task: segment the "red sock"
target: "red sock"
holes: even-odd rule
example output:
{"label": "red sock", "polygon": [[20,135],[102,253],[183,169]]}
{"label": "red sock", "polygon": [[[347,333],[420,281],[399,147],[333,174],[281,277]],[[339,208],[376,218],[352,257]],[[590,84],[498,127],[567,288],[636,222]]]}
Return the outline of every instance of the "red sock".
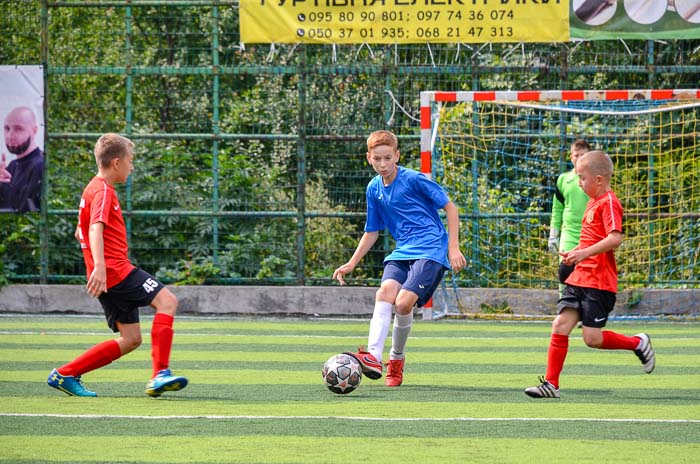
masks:
{"label": "red sock", "polygon": [[174,317],[163,313],[156,313],[153,322],[151,332],[152,355],[153,377],[161,370],[168,368],[173,336],[173,329],[172,329]]}
{"label": "red sock", "polygon": [[547,368],[545,378],[547,380],[557,388],[559,388],[559,377],[564,365],[565,360],[568,352],[569,339],[568,335],[556,334],[552,334],[548,351],[548,355]]}
{"label": "red sock", "polygon": [[94,346],[72,361],[57,369],[61,375],[68,376],[79,376],[109,364],[117,359],[121,356],[121,351],[117,340],[108,340]]}
{"label": "red sock", "polygon": [[603,341],[600,349],[615,350],[628,350],[632,351],[636,349],[640,341],[639,337],[633,336],[625,336],[625,335],[610,331],[602,331]]}

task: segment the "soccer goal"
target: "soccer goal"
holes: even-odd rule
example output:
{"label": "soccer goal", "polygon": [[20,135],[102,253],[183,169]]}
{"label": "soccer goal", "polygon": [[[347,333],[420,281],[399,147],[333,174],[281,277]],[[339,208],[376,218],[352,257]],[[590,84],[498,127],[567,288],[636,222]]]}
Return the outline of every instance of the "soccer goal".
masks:
{"label": "soccer goal", "polygon": [[[572,168],[569,159],[569,146],[578,137],[612,156],[615,172],[611,183],[624,208],[624,244],[616,250],[620,287],[616,309],[617,317],[699,316],[700,312],[700,128],[700,90],[583,90],[579,91],[471,91],[455,92],[421,91],[421,171],[441,184],[461,210],[461,246],[469,264],[458,276],[448,273],[435,299],[429,318],[474,313],[500,315],[554,313],[556,300],[551,291],[558,288],[557,274],[558,258],[546,249],[554,185],[559,174]],[[465,292],[464,288],[480,288],[479,292]]]}

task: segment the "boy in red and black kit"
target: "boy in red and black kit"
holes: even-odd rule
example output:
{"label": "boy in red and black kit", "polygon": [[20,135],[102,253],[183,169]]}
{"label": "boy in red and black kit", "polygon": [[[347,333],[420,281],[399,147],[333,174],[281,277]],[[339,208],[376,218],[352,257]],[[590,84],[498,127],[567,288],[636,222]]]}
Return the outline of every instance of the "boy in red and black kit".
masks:
{"label": "boy in red and black kit", "polygon": [[546,373],[540,385],[524,389],[525,394],[534,398],[559,398],[559,379],[568,350],[569,335],[578,322],[582,323],[583,340],[589,347],[601,349],[634,351],[642,363],[644,372],[650,374],[655,366],[655,357],[648,334],[642,333],[630,337],[615,332],[602,330],[615,303],[617,290],[617,272],[614,251],[622,241],[622,205],[609,186],[614,166],[609,156],[601,151],[589,151],[579,159],[575,168],[579,178],[579,185],[590,198],[583,217],[579,246],[570,251],[560,253],[563,263],[576,267],[565,281],[566,285],[558,302],[558,314],[553,323]]}
{"label": "boy in red and black kit", "polygon": [[156,311],[151,330],[153,374],[145,389],[147,395],[157,397],[166,391],[177,391],[185,387],[189,381],[184,377],[174,376],[168,368],[173,336],[173,322],[178,303],[174,294],[155,278],[129,262],[125,225],[114,184],[126,182],[133,169],[133,143],[128,139],[112,132],[102,136],[97,142],[94,151],[98,172],[84,190],[80,201],[79,220],[75,235],[81,246],[87,270],[87,292],[101,302],[109,328],[120,334],[117,338],[97,344],[72,361],[52,371],[47,380],[48,385],[73,396],[98,396],[95,392],[88,390],[82,385],[81,376],[110,363],[139,347],[142,342],[139,318],[139,307],[151,305]]}

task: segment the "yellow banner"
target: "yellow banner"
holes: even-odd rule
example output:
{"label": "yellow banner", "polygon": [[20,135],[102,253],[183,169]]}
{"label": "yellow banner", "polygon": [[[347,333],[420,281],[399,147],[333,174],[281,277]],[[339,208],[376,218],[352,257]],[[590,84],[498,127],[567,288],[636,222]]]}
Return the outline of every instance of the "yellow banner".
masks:
{"label": "yellow banner", "polygon": [[241,40],[246,43],[377,44],[410,43],[458,43],[515,42],[564,42],[569,40],[569,0],[239,0]]}

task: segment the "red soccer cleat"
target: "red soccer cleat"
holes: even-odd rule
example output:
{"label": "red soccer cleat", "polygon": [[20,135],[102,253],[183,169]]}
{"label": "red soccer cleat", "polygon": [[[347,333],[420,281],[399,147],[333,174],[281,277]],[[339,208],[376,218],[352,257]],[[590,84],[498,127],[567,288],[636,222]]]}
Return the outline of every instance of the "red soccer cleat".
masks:
{"label": "red soccer cleat", "polygon": [[383,366],[371,353],[364,351],[364,347],[359,347],[357,353],[349,352],[342,353],[353,357],[360,363],[363,374],[367,377],[374,380],[381,378],[382,374]]}
{"label": "red soccer cleat", "polygon": [[404,359],[396,359],[394,360],[389,360],[387,371],[387,374],[385,378],[385,385],[388,387],[397,387],[401,385],[403,380]]}

